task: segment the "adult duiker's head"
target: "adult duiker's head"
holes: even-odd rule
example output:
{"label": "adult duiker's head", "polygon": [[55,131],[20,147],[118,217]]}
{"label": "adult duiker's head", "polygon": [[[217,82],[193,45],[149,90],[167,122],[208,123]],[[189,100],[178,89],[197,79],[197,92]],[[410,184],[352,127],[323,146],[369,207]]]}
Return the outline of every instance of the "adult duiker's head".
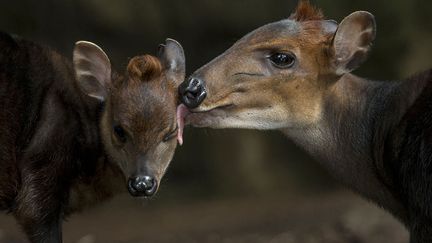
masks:
{"label": "adult duiker's head", "polygon": [[246,35],[225,52],[198,70],[187,80],[180,85],[179,92],[183,105],[179,106],[178,115],[181,118],[186,116],[186,121],[195,126],[203,126],[217,128],[235,127],[239,128],[274,129],[300,127],[317,122],[320,118],[323,104],[322,99],[339,77],[357,68],[365,59],[375,35],[375,19],[370,13],[361,11],[350,14],[339,24],[331,20],[325,20],[321,12],[306,1],[301,1],[295,12],[287,19],[265,25]]}
{"label": "adult duiker's head", "polygon": [[165,45],[161,45],[159,58],[150,55],[138,56],[131,59],[123,76],[111,72],[111,65],[108,57],[101,48],[90,42],[77,42],[73,56],[76,75],[77,85],[85,95],[98,100],[104,104],[100,124],[101,138],[105,148],[112,161],[116,162],[124,173],[128,186],[129,192],[134,196],[153,196],[163,175],[173,156],[176,146],[177,131],[176,108],[178,98],[177,93],[178,84],[184,79],[185,71],[185,59],[182,47],[176,41],[168,39]]}

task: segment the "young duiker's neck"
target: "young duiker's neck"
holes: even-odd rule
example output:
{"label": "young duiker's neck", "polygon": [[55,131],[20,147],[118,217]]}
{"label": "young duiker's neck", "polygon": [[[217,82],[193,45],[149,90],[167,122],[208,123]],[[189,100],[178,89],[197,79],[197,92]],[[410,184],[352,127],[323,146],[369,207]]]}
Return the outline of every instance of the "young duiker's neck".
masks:
{"label": "young duiker's neck", "polygon": [[317,158],[330,173],[351,188],[389,210],[404,221],[405,217],[403,207],[397,200],[390,190],[391,181],[383,166],[384,147],[387,136],[398,123],[405,112],[419,94],[426,83],[421,80],[409,80],[405,82],[377,82],[367,80],[348,74],[341,77],[331,88],[325,96],[320,121],[313,125],[299,129],[283,129],[284,133]]}

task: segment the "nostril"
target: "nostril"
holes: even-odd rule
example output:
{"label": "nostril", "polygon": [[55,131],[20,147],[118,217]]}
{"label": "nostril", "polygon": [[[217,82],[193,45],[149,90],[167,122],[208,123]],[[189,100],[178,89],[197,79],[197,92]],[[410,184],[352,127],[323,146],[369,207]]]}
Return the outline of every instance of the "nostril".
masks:
{"label": "nostril", "polygon": [[140,182],[135,183],[133,186],[135,190],[140,191],[144,191],[151,187],[152,186],[148,183],[143,181],[138,181]]}
{"label": "nostril", "polygon": [[193,87],[197,87],[200,83],[201,82],[197,79],[193,78],[191,81],[191,84],[189,84]]}
{"label": "nostril", "polygon": [[198,79],[192,78],[189,83],[188,87],[186,88],[186,92],[189,93],[196,95],[202,88],[202,82]]}
{"label": "nostril", "polygon": [[196,97],[195,93],[189,92],[188,92],[185,94],[187,98],[192,99],[194,99]]}
{"label": "nostril", "polygon": [[157,187],[157,183],[156,179],[147,176],[146,178],[145,176],[146,186],[145,192],[146,196],[151,196],[156,193]]}

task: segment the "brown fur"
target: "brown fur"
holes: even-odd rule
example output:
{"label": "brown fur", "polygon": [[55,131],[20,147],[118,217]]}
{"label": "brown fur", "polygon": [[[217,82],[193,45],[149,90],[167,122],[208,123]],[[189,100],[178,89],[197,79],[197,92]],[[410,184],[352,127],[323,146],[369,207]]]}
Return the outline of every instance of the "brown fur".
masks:
{"label": "brown fur", "polygon": [[[183,104],[190,108],[186,121],[195,126],[218,128],[278,129],[314,156],[333,176],[352,189],[390,212],[409,228],[412,243],[432,242],[432,148],[431,144],[432,110],[432,70],[427,71],[402,81],[388,82],[371,81],[351,74],[366,58],[376,34],[375,20],[372,14],[364,11],[356,11],[346,17],[338,24],[330,20],[324,20],[321,12],[306,1],[301,1],[296,11],[289,19],[267,24],[247,34],[226,51],[193,73],[190,79],[180,86],[179,92],[183,95],[193,81],[201,85],[195,89],[205,91],[206,98],[198,100],[182,95]],[[279,65],[272,60],[274,55],[291,57],[291,65]]]}
{"label": "brown fur", "polygon": [[158,58],[155,57],[150,55],[143,55],[145,56],[141,56],[133,57],[130,61],[127,67],[127,72],[128,70],[129,75],[134,76],[134,80],[138,80],[143,81],[150,80],[157,77],[162,74],[162,65]]}
{"label": "brown fur", "polygon": [[[61,227],[63,218],[75,212],[104,201],[118,193],[126,191],[128,178],[134,171],[138,173],[145,169],[148,174],[160,180],[173,155],[176,144],[175,139],[163,143],[163,137],[176,126],[175,111],[177,100],[175,82],[180,82],[185,74],[170,75],[170,70],[162,65],[158,58],[146,55],[134,58],[124,74],[108,73],[111,77],[110,84],[106,87],[108,98],[104,103],[84,93],[80,87],[71,62],[51,49],[0,32],[0,210],[12,212],[32,243],[45,243],[62,242]],[[113,124],[120,121],[129,134],[127,145],[116,143]],[[130,157],[123,157],[120,151],[127,151]],[[124,85],[115,86],[116,82]],[[111,70],[106,67],[100,70]]]}
{"label": "brown fur", "polygon": [[310,4],[309,0],[300,0],[296,9],[290,16],[289,19],[299,22],[311,21],[315,21],[324,20],[324,16],[321,10],[321,9],[318,8]]}

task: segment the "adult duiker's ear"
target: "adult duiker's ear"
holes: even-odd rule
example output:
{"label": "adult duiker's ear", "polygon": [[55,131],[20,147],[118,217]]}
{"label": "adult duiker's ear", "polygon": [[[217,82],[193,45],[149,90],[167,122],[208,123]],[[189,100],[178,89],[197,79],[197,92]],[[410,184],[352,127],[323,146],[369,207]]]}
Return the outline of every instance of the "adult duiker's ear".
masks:
{"label": "adult duiker's ear", "polygon": [[185,57],[183,49],[179,42],[173,39],[166,39],[165,44],[161,44],[159,47],[158,55],[164,67],[168,72],[170,74],[175,75],[175,77],[172,77],[174,82],[180,84],[183,80],[183,78],[174,78],[177,77],[185,77]]}
{"label": "adult duiker's ear", "polygon": [[335,57],[336,71],[337,74],[343,74],[351,71],[357,68],[366,58],[373,40],[375,39],[376,33],[376,23],[373,15],[368,12],[362,11],[357,11],[344,18],[340,24],[333,38],[333,49]]}
{"label": "adult duiker's ear", "polygon": [[106,98],[111,80],[111,65],[108,57],[100,47],[93,43],[85,41],[77,41],[73,53],[73,61],[76,79],[78,85],[85,94],[89,96],[97,99],[103,102]]}

